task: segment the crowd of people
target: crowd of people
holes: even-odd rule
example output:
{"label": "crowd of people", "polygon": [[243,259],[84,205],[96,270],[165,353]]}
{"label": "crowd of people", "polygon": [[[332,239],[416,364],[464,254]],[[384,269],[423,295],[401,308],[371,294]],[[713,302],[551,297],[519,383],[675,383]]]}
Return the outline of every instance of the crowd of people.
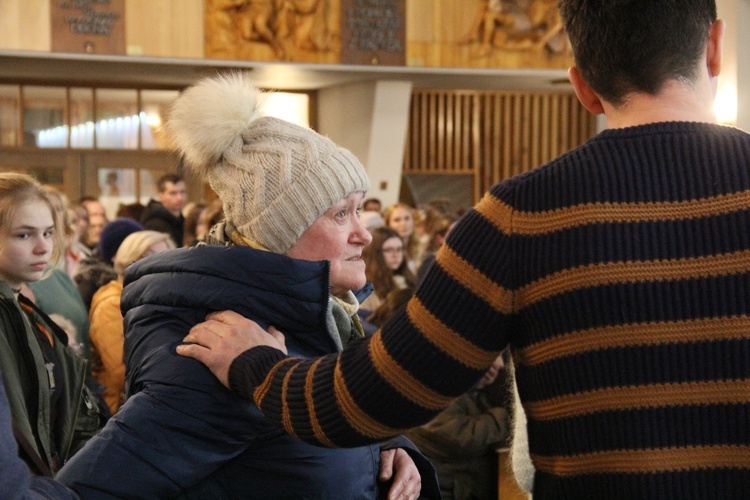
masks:
{"label": "crowd of people", "polygon": [[[318,148],[318,169],[353,179],[325,197],[314,193],[302,212],[287,217],[294,234],[246,226],[270,213],[267,203],[290,201],[286,189],[274,194],[272,184],[264,186],[268,199],[253,206],[241,202],[240,182],[223,183],[207,178],[220,196],[209,204],[188,202],[184,180],[176,174],[166,174],[157,181],[157,196],[146,205],[135,203],[120,206],[115,219],[108,220],[102,203],[88,195],[72,205],[60,191],[21,174],[0,174],[7,214],[3,240],[11,240],[18,225],[29,235],[28,252],[45,265],[17,282],[6,267],[0,267],[0,278],[12,288],[5,296],[12,325],[31,323],[44,364],[32,356],[21,357],[24,363],[4,369],[8,391],[13,429],[35,409],[50,420],[29,426],[24,440],[18,441],[19,455],[34,473],[59,478],[84,498],[101,491],[126,497],[176,494],[234,496],[276,490],[289,464],[295,464],[301,481],[285,486],[292,494],[313,488],[320,499],[350,490],[352,497],[366,496],[380,490],[409,497],[438,498],[440,489],[431,461],[405,437],[387,439],[377,445],[327,451],[284,437],[282,430],[269,435],[268,423],[240,399],[223,389],[208,371],[194,371],[192,363],[165,348],[186,334],[189,325],[171,329],[172,320],[153,321],[143,330],[139,314],[125,319],[123,312],[138,307],[152,320],[168,308],[178,322],[203,320],[203,311],[219,310],[232,303],[232,294],[260,301],[244,313],[293,332],[293,328],[328,329],[329,339],[288,338],[298,354],[311,356],[341,350],[352,340],[372,334],[413,295],[422,261],[437,250],[430,227],[445,229],[456,216],[442,200],[417,209],[401,203],[383,208],[379,199],[363,200],[369,183],[359,162],[350,153],[309,130],[257,116],[245,132],[262,152],[277,144],[278,138],[305,143],[298,162],[299,175],[319,175],[302,154]],[[202,293],[177,307],[166,291],[175,285],[124,293],[127,271],[144,258],[181,247],[188,249],[201,246],[201,252],[187,252],[176,269],[162,269],[156,258],[147,260],[174,278],[185,272],[187,281],[207,279]],[[326,271],[318,265],[297,264],[278,285],[279,271],[289,265],[272,254],[310,261],[335,261],[337,248],[362,257],[329,276],[335,306],[323,326],[314,310],[301,315],[265,303],[277,293],[297,295],[300,306],[310,307],[310,276],[325,284]],[[143,453],[142,442],[155,441],[155,433],[171,442],[184,439],[209,425],[221,434],[194,440],[184,459],[150,474],[156,462],[169,462],[172,447]],[[351,229],[336,232],[339,244],[322,224],[319,237],[306,237],[325,217],[340,225],[338,209],[346,211]],[[281,445],[285,466],[277,469],[247,465]],[[44,386],[29,374],[44,368],[51,391],[41,393],[45,406],[40,408],[33,391]],[[241,268],[253,287],[237,288],[220,275],[232,276],[232,267]],[[69,449],[55,441],[81,426],[82,437]],[[263,166],[263,159],[246,153],[244,168],[250,172]],[[130,477],[138,470],[138,483],[110,472],[123,460],[131,464],[122,472]],[[231,82],[242,96],[251,84],[240,76]],[[31,341],[28,337],[10,344],[10,350],[27,351]],[[239,474],[262,472],[264,480],[235,481]],[[225,414],[217,420],[214,407],[219,393],[224,398]],[[81,381],[63,390],[51,381],[70,381],[74,372]],[[492,418],[493,437],[508,424]],[[75,404],[85,405],[87,419],[76,417]],[[18,320],[13,302],[30,322]],[[215,166],[224,176],[237,169]],[[331,303],[327,298],[318,306],[322,312]],[[181,294],[199,284],[186,282]],[[31,209],[14,210],[9,201]],[[87,451],[70,460],[89,441]],[[172,253],[165,263],[181,261]],[[73,428],[58,436],[63,424]],[[321,471],[338,467],[341,472]]]}
{"label": "crowd of people", "polygon": [[[3,295],[3,355],[8,357],[2,365],[20,455],[34,472],[52,475],[116,412],[124,398],[125,379],[123,318],[120,312],[120,296],[125,268],[131,263],[149,255],[177,247],[175,237],[182,243],[183,210],[186,204],[184,180],[174,174],[164,175],[157,183],[158,195],[139,211],[134,204],[123,205],[116,219],[108,221],[103,205],[95,197],[87,196],[72,204],[56,187],[40,184],[30,176],[3,172],[0,176],[0,218],[2,222],[0,242],[0,287],[9,286]],[[79,409],[77,400],[85,407],[85,419]],[[16,241],[26,243],[14,250]],[[31,264],[34,270],[24,269]]]}
{"label": "crowd of people", "polygon": [[[345,450],[324,450],[284,437],[282,430],[269,435],[269,426],[251,406],[222,388],[208,371],[194,370],[192,362],[166,349],[172,341],[185,335],[190,325],[170,329],[173,320],[156,321],[141,333],[139,315],[125,319],[122,313],[137,306],[151,319],[159,316],[154,311],[199,323],[206,312],[227,307],[233,294],[260,301],[245,313],[279,326],[328,330],[328,338],[312,339],[302,334],[295,345],[299,354],[315,355],[343,349],[350,341],[374,332],[414,291],[418,256],[416,210],[399,203],[400,215],[391,227],[407,226],[403,236],[386,227],[379,200],[362,201],[369,183],[359,162],[348,152],[308,129],[257,116],[243,133],[252,138],[260,154],[246,154],[244,168],[249,172],[265,166],[261,153],[279,145],[278,140],[301,141],[299,154],[292,167],[313,179],[322,172],[352,180],[319,187],[324,194],[309,193],[303,211],[287,216],[286,226],[278,229],[267,202],[291,202],[289,191],[266,184],[267,200],[249,206],[239,181],[226,184],[207,178],[220,197],[210,203],[188,203],[185,182],[178,174],[166,174],[157,181],[157,196],[146,204],[121,204],[115,219],[108,219],[102,202],[89,195],[71,204],[63,193],[22,174],[0,174],[7,214],[2,239],[11,241],[19,225],[30,240],[25,250],[41,263],[33,274],[16,278],[9,269],[22,264],[21,255],[0,269],[0,279],[12,287],[6,297],[9,329],[27,322],[33,329],[11,344],[8,352],[39,350],[43,357],[23,356],[19,365],[3,369],[7,392],[19,455],[33,473],[60,479],[84,498],[102,491],[126,497],[181,494],[222,497],[288,491],[295,495],[312,489],[320,499],[350,491],[352,497],[385,495],[408,498],[441,496],[432,464],[406,437],[395,437],[377,444]],[[187,280],[211,279],[188,304],[164,310],[170,286],[135,294],[145,303],[129,304],[126,272],[142,259],[177,248],[198,248],[201,252],[186,252],[184,262],[168,273],[176,276],[184,271]],[[359,256],[367,249],[366,257],[329,275],[334,301],[324,325],[311,306],[310,276],[326,285],[326,270],[318,265],[297,263],[291,270],[283,259],[335,262],[337,248]],[[221,433],[194,440],[182,461],[169,460],[172,442],[192,436],[207,426]],[[209,85],[233,85],[241,96],[253,86],[239,74],[232,80],[209,80]],[[351,229],[332,232],[317,220],[327,218],[340,225],[339,207],[345,209]],[[243,268],[253,287],[234,288],[230,266]],[[296,310],[304,304],[305,315],[265,303],[280,292]],[[273,450],[285,459],[276,467],[250,465]],[[144,453],[142,444],[157,434],[171,446]],[[373,287],[364,283],[374,276],[377,301],[371,310],[359,307]],[[278,489],[289,466],[297,470],[301,480]],[[364,213],[376,214],[382,225],[364,228]],[[50,392],[42,391],[43,408],[36,400],[46,372]],[[22,441],[15,429],[21,420],[31,422]],[[227,409],[217,419],[214,406],[220,394]],[[238,476],[261,471],[263,479],[235,481]],[[124,460],[130,464],[117,479],[112,471]],[[377,236],[375,246],[368,243],[378,233],[388,234],[386,249]],[[65,448],[74,429],[84,437]],[[415,248],[408,261],[403,250],[406,240]],[[75,404],[84,404],[88,418],[76,415]],[[80,382],[62,388],[58,382],[71,380],[74,373]],[[150,472],[157,462],[172,462],[157,473]],[[215,166],[215,171],[232,174],[237,168]],[[265,217],[270,219],[258,229],[248,225]],[[317,149],[315,168],[305,155]],[[48,422],[29,417],[31,410],[47,417]],[[323,312],[331,303],[326,297],[317,307]],[[190,133],[171,123],[177,136]],[[195,283],[186,283],[179,292],[195,289]],[[290,276],[276,283],[283,268]],[[255,113],[253,103],[242,103],[249,112]],[[88,442],[87,451],[71,459]],[[128,480],[138,470],[139,482]],[[158,360],[157,351],[171,360]],[[212,262],[221,267],[202,269]],[[30,210],[12,208],[29,204]],[[288,300],[296,295],[299,306]],[[172,254],[167,262],[180,261]]]}
{"label": "crowd of people", "polygon": [[750,409],[748,215],[750,139],[744,132],[715,124],[711,108],[721,63],[722,25],[713,0],[668,2],[560,0],[560,10],[577,60],[569,75],[581,103],[593,113],[604,113],[610,127],[582,146],[533,171],[498,183],[466,214],[439,199],[418,207],[367,198],[370,180],[354,154],[312,130],[260,114],[260,92],[241,71],[204,78],[177,97],[165,126],[188,171],[206,181],[221,201],[189,204],[184,179],[173,172],[158,179],[156,197],[144,205],[125,205],[111,222],[97,198],[87,197],[70,206],[60,192],[24,174],[0,173],[0,495],[4,498],[490,498],[497,484],[494,450],[513,434],[518,481],[537,498],[744,498],[749,484],[747,414]]}

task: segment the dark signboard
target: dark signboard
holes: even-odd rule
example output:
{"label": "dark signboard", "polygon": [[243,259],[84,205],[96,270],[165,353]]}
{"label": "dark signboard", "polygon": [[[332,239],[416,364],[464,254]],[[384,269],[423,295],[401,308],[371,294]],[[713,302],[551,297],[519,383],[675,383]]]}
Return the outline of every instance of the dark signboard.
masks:
{"label": "dark signboard", "polygon": [[405,0],[341,0],[341,63],[363,65],[382,65],[397,66],[405,64],[406,38]]}
{"label": "dark signboard", "polygon": [[125,55],[125,32],[124,25],[125,19],[124,4],[125,0],[51,0],[51,44],[53,52],[62,52]]}

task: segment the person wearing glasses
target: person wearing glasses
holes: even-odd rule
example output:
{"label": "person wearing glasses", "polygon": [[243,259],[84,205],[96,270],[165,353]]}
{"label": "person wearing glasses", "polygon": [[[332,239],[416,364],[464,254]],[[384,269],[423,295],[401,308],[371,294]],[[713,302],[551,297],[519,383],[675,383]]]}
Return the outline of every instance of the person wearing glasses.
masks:
{"label": "person wearing glasses", "polygon": [[397,289],[414,288],[416,284],[416,278],[409,268],[404,254],[404,244],[398,233],[385,227],[371,230],[372,243],[363,249],[363,257],[367,281],[373,283],[374,291],[361,305],[362,309],[373,312],[380,306],[391,291]]}

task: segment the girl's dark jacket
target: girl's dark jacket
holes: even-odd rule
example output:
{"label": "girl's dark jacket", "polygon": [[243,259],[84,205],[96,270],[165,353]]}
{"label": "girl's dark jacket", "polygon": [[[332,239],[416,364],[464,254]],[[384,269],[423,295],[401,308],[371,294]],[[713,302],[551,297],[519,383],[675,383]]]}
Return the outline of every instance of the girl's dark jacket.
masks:
{"label": "girl's dark jacket", "polygon": [[[125,353],[128,400],[102,431],[62,471],[58,478],[83,497],[162,498],[173,496],[197,498],[378,498],[379,446],[333,449],[316,447],[291,438],[265,418],[253,403],[240,399],[220,384],[207,368],[195,360],[177,355],[175,349],[193,325],[203,321],[208,312],[230,309],[259,322],[264,327],[272,324],[285,334],[290,355],[315,356],[338,351],[326,321],[329,304],[329,263],[296,260],[246,247],[204,245],[167,252],[143,259],[128,267],[121,306],[125,317]],[[399,437],[381,448],[406,448],[420,469],[425,497],[440,497],[433,467],[406,438]]]}
{"label": "girl's dark jacket", "polygon": [[[3,373],[4,386],[11,410],[13,431],[22,457],[34,474],[51,476],[97,432],[101,426],[97,404],[85,383],[88,370],[88,363],[76,355],[67,345],[67,335],[50,318],[22,295],[16,300],[6,282],[0,280],[0,369]],[[37,329],[44,329],[49,335],[55,359],[46,359],[35,331],[32,327],[32,321]],[[51,406],[53,389],[59,393],[59,402],[55,409]],[[30,311],[27,316],[22,307]]]}

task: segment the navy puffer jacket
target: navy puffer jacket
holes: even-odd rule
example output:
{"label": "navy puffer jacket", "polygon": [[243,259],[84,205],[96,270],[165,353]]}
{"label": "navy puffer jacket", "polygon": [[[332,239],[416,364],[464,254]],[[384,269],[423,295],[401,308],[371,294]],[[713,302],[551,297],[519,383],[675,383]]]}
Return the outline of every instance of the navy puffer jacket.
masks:
{"label": "navy puffer jacket", "polygon": [[[329,298],[329,266],[327,262],[306,262],[245,247],[201,246],[171,251],[146,258],[128,267],[121,306],[125,317],[128,400],[102,431],[62,471],[58,478],[85,498],[164,498],[173,496],[195,498],[378,498],[378,475],[380,446],[334,449],[315,447],[291,438],[267,420],[252,403],[241,399],[223,387],[204,365],[194,360],[177,355],[174,349],[192,326],[202,321],[208,312],[231,309],[264,325],[273,325],[285,333],[290,353],[309,357],[337,351],[325,324]],[[382,445],[382,449],[400,447],[408,450],[422,472],[423,493],[438,496],[433,468],[406,438],[399,437]]]}

